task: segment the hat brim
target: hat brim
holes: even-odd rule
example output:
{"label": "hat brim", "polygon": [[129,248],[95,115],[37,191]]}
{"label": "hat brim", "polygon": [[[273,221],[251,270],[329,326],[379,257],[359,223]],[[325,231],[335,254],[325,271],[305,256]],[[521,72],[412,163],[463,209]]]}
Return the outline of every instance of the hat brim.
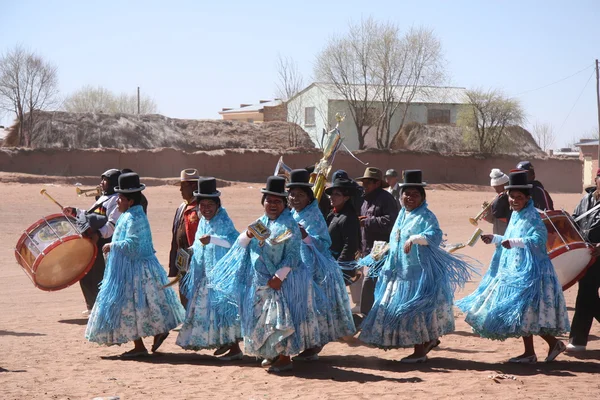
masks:
{"label": "hat brim", "polygon": [[201,193],[197,191],[194,191],[193,194],[196,197],[200,197],[213,198],[220,197],[221,193],[221,192],[217,190],[215,193],[209,194]]}
{"label": "hat brim", "polygon": [[332,195],[331,194],[335,189],[348,191],[352,193],[350,194],[356,194],[357,190],[358,190],[356,187],[352,186],[332,186],[325,189],[325,193],[328,195]]}
{"label": "hat brim", "polygon": [[297,187],[306,187],[311,188],[315,185],[311,183],[288,183],[290,184],[286,184],[286,187],[290,189]]}
{"label": "hat brim", "polygon": [[504,189],[510,190],[511,189],[529,189],[533,188],[533,186],[532,184],[529,184],[525,185],[510,185],[504,186]]}
{"label": "hat brim", "polygon": [[262,190],[261,188],[261,193],[266,194],[268,194],[280,197],[288,197],[288,193],[286,192],[282,192],[284,193],[270,191],[263,188]]}
{"label": "hat brim", "polygon": [[420,183],[405,183],[399,184],[399,187],[408,187],[412,186],[419,187],[426,187],[427,185],[427,183],[426,182],[422,182]]}
{"label": "hat brim", "polygon": [[123,193],[125,194],[130,193],[134,193],[143,191],[146,187],[145,184],[140,184],[140,187],[136,188],[122,189],[119,188],[121,187],[115,187],[114,190],[117,193]]}
{"label": "hat brim", "polygon": [[389,185],[385,180],[386,179],[379,179],[374,177],[364,176],[362,177],[356,178],[353,180],[357,181],[361,181],[365,179],[369,179],[376,180],[382,182],[382,188],[386,188],[390,186]]}
{"label": "hat brim", "polygon": [[199,178],[195,179],[190,179],[182,180],[178,180],[172,184],[175,186],[179,186],[181,183],[188,182],[196,182],[196,183],[201,179]]}

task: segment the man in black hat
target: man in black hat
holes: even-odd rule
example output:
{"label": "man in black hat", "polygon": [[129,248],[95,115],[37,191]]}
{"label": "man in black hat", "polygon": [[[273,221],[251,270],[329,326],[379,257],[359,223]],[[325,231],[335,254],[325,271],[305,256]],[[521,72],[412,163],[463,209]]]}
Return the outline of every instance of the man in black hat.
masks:
{"label": "man in black hat", "polygon": [[[359,216],[362,238],[362,253],[363,257],[371,253],[374,241],[382,241],[389,242],[390,234],[399,212],[398,204],[392,195],[384,189],[388,185],[384,180],[382,171],[377,168],[367,167],[363,176],[355,179],[361,181],[364,191],[364,199]],[[372,278],[365,278],[362,289],[360,307],[361,314],[366,315],[370,310],[374,301],[374,292],[376,283],[376,279]]]}
{"label": "man in black hat", "polygon": [[103,194],[98,198],[92,207],[86,211],[77,209],[73,207],[66,207],[64,210],[65,214],[70,215],[82,222],[80,226],[96,243],[98,248],[97,256],[92,267],[88,273],[81,279],[80,284],[86,303],[87,308],[83,313],[88,316],[95,303],[99,290],[99,285],[104,276],[105,262],[102,252],[102,248],[105,244],[110,243],[115,227],[117,220],[121,214],[117,206],[118,194],[113,190],[118,184],[118,179],[122,172],[117,169],[109,169],[102,174],[100,185]]}
{"label": "man in black hat", "polygon": [[533,202],[535,208],[542,210],[554,210],[553,206],[553,202],[550,196],[543,186],[541,182],[535,179],[535,171],[533,165],[528,161],[522,161],[517,164],[516,169],[519,170],[527,171],[528,182],[533,185],[531,192]]}

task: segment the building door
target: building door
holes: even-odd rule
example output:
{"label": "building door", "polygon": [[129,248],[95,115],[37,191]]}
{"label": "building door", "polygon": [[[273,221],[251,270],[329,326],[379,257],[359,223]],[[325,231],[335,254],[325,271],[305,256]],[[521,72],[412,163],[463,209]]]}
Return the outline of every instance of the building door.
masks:
{"label": "building door", "polygon": [[584,167],[583,176],[583,180],[584,180],[583,184],[584,188],[594,184],[593,179],[593,172],[592,157],[590,156],[584,156],[584,162],[583,169]]}

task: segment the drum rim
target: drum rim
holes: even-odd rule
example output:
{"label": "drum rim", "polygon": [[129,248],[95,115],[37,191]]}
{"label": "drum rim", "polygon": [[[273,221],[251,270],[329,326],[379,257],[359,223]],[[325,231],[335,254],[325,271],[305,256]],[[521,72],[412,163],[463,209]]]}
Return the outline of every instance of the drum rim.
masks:
{"label": "drum rim", "polygon": [[[28,238],[28,234],[32,233],[33,230],[40,226],[42,222],[46,222],[47,220],[51,220],[55,219],[59,217],[64,217],[74,223],[75,219],[71,218],[66,215],[62,213],[55,213],[57,214],[52,214],[48,216],[41,218],[33,224],[24,230],[19,239],[15,247],[15,251],[17,251],[24,245],[24,241]],[[18,262],[18,257],[17,260]]]}
{"label": "drum rim", "polygon": [[[583,242],[576,242],[568,245],[572,248],[566,249],[567,245],[562,246],[554,250],[548,254],[551,261],[555,258],[571,250],[587,248],[591,249],[592,247],[589,243]],[[585,274],[589,268],[593,265],[597,258],[592,256],[588,264],[582,270],[578,275],[569,282],[562,286],[563,291],[567,290],[580,280]]]}

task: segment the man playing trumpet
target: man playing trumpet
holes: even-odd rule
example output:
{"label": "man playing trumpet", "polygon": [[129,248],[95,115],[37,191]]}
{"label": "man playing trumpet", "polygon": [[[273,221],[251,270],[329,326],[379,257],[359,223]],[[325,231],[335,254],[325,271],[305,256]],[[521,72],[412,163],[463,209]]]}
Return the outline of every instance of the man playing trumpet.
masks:
{"label": "man playing trumpet", "polygon": [[82,210],[72,207],[66,207],[62,210],[65,214],[78,219],[98,220],[98,218],[91,218],[92,214],[93,216],[106,216],[106,223],[97,229],[96,224],[90,223],[87,225],[91,228],[85,233],[90,236],[96,243],[98,250],[97,256],[93,265],[89,272],[81,279],[80,284],[86,303],[87,309],[83,312],[86,316],[90,313],[95,303],[99,290],[99,285],[103,278],[105,267],[105,262],[102,251],[102,247],[111,241],[117,220],[121,214],[117,207],[117,201],[118,195],[114,192],[114,188],[118,185],[118,179],[121,174],[120,170],[116,169],[109,169],[102,174],[100,184],[102,194],[89,210]]}

